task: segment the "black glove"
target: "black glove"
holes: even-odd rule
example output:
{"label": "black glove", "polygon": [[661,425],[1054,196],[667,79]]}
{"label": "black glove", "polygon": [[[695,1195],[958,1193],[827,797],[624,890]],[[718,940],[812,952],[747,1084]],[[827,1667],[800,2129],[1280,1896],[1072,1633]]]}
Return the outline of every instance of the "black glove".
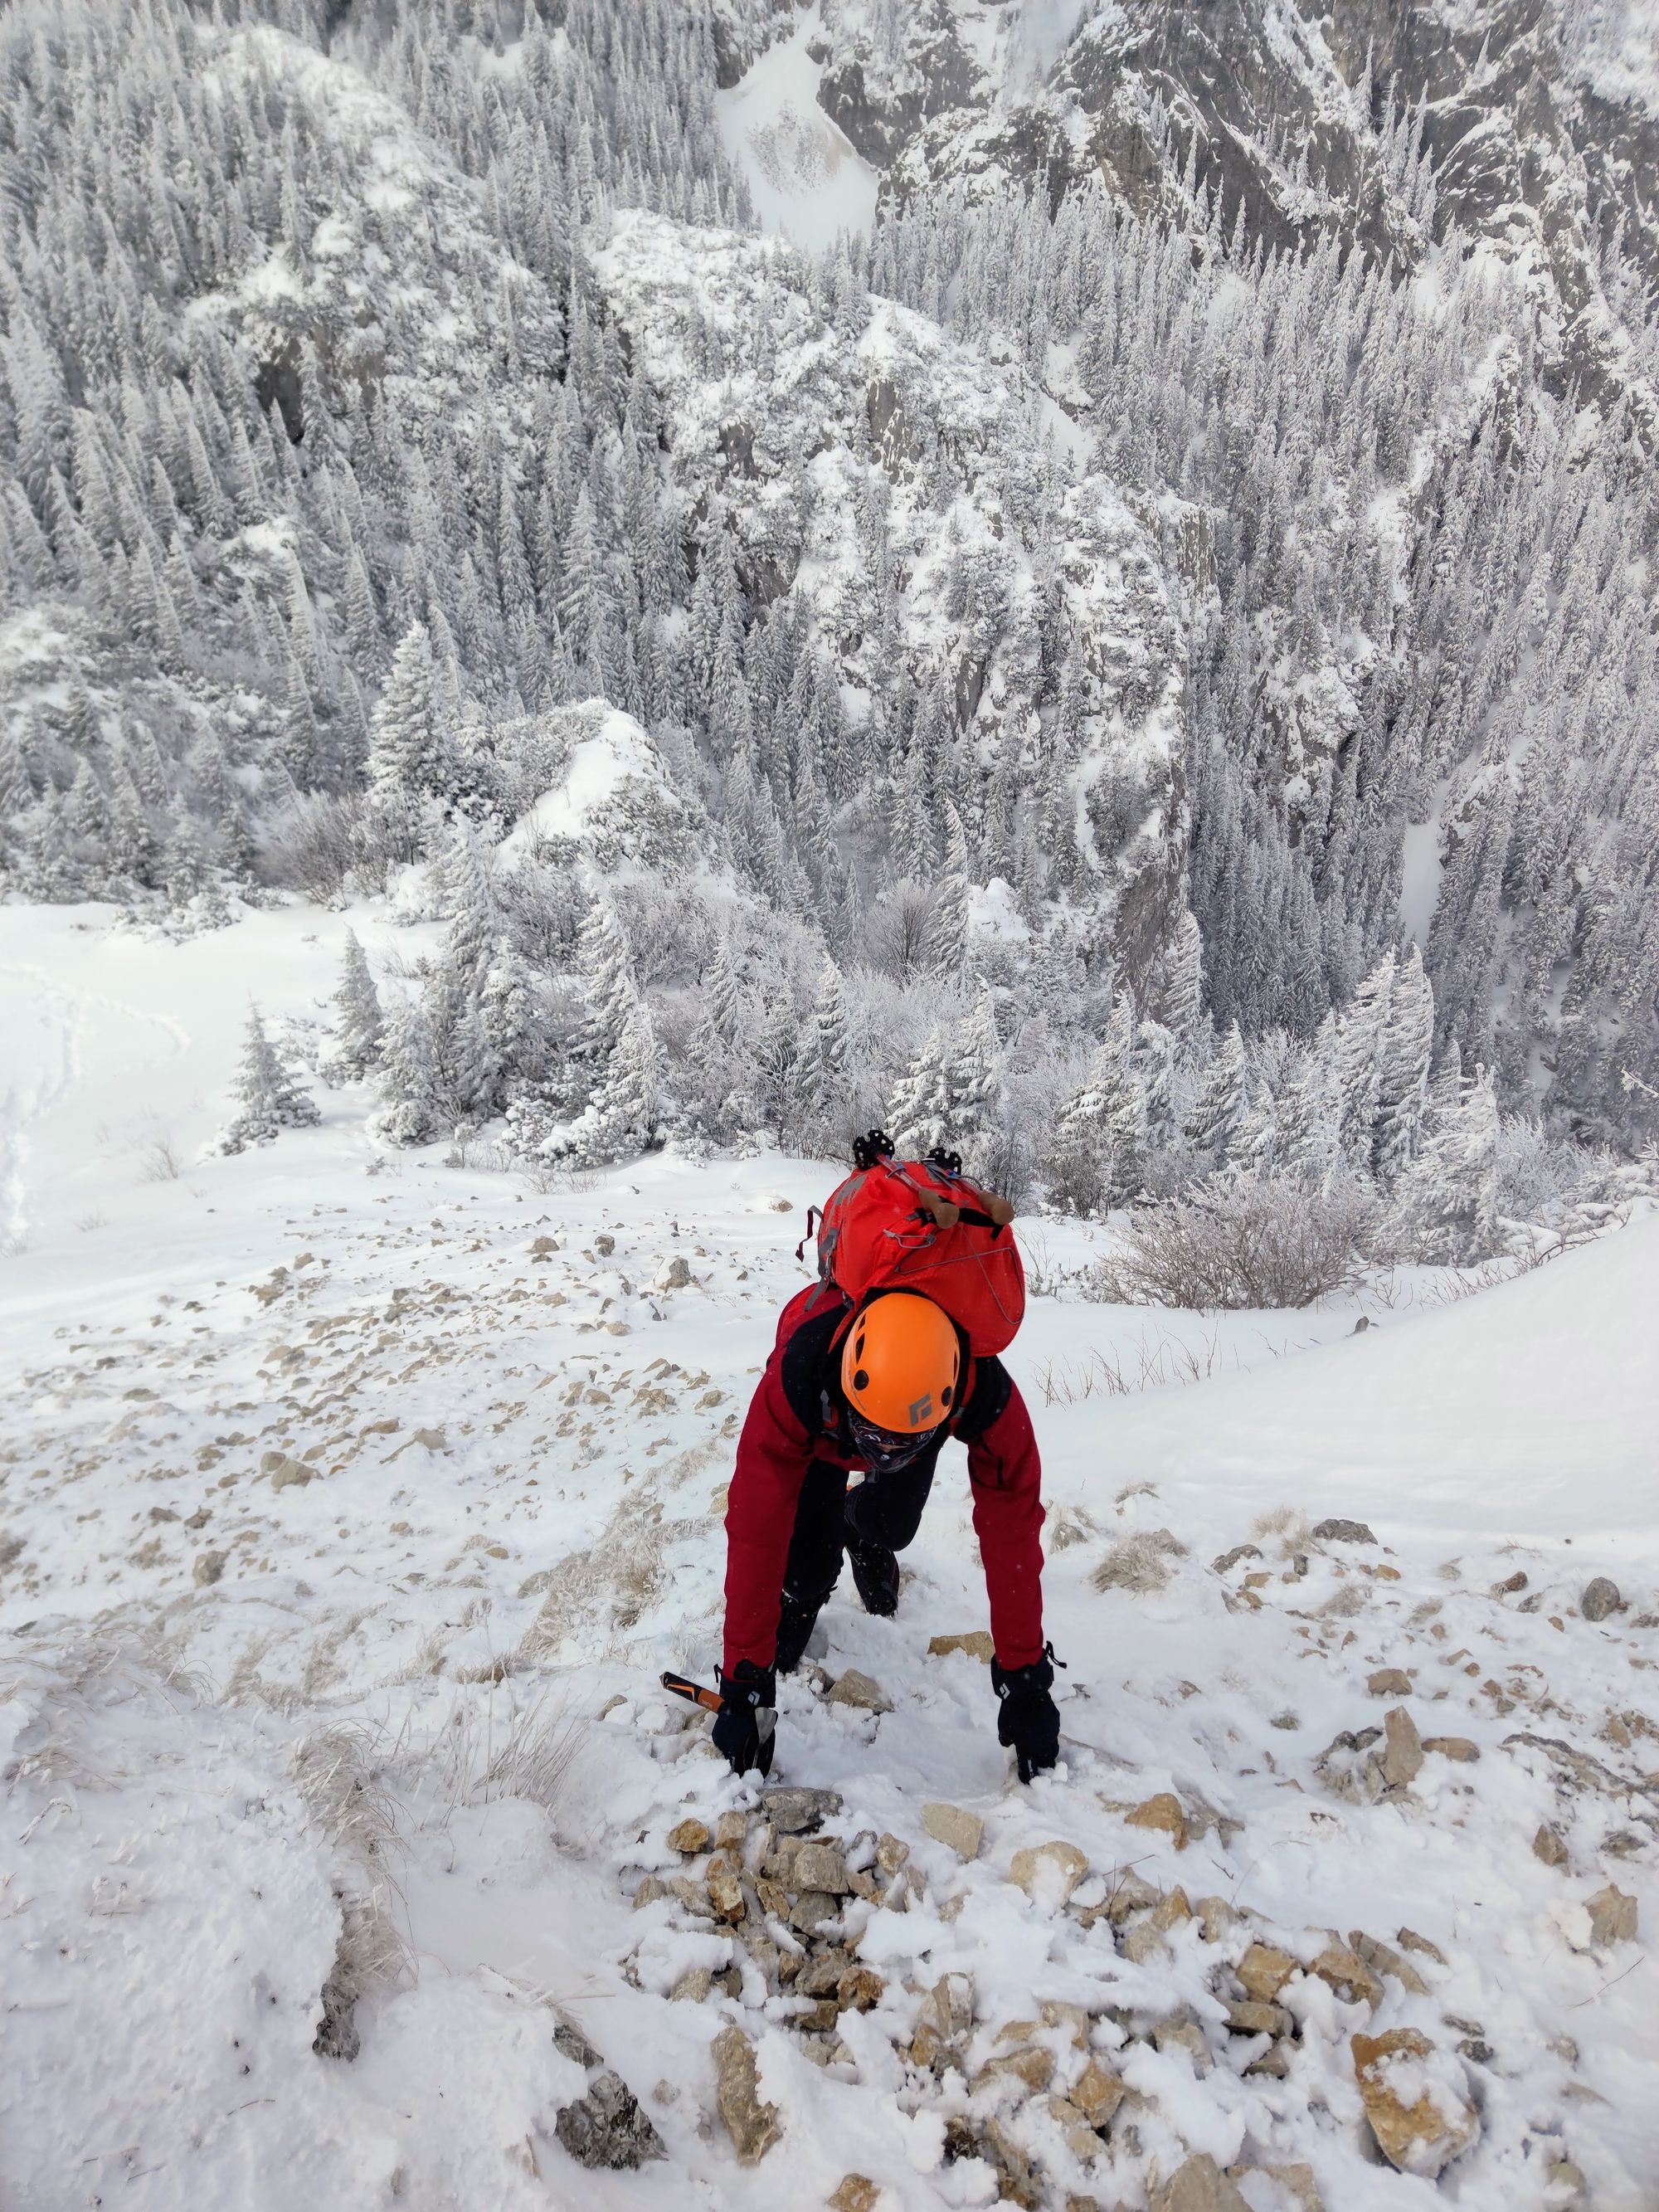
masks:
{"label": "black glove", "polygon": [[724,1704],[715,1719],[712,1733],[714,1744],[738,1775],[755,1768],[763,1778],[769,1772],[772,1762],[775,1720],[775,1680],[773,1669],[759,1669],[750,1661],[741,1661],[732,1676],[722,1673],[719,1682]]}
{"label": "black glove", "polygon": [[1038,1662],[1019,1668],[1005,1669],[994,1660],[992,1667],[993,1686],[1000,1702],[998,1733],[1000,1744],[1015,1749],[1020,1781],[1029,1783],[1038,1771],[1054,1766],[1059,1757],[1060,1720],[1050,1691],[1054,1679],[1051,1646]]}

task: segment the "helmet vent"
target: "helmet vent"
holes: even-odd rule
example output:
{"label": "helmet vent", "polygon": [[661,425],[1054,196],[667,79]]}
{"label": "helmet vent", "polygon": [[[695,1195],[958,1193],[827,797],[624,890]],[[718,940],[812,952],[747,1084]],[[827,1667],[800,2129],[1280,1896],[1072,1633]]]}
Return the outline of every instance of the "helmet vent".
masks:
{"label": "helmet vent", "polygon": [[855,1389],[862,1391],[868,1388],[870,1379],[867,1372],[860,1368],[854,1374],[854,1383]]}

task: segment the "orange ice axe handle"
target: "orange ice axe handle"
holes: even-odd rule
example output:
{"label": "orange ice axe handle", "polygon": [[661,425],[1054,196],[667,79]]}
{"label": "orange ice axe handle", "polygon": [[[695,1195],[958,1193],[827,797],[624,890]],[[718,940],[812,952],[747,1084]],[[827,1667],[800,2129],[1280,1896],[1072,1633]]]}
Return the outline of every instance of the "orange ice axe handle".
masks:
{"label": "orange ice axe handle", "polygon": [[671,1692],[713,1713],[720,1713],[725,1703],[719,1692],[669,1672],[664,1672],[660,1677],[661,1686]]}

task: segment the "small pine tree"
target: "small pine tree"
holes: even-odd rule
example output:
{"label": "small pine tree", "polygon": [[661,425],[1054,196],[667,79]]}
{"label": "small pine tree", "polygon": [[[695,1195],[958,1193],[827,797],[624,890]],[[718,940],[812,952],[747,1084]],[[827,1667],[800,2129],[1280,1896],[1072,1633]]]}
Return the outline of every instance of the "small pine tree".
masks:
{"label": "small pine tree", "polygon": [[333,999],[337,1015],[337,1034],[340,1042],[335,1065],[352,1079],[362,1079],[378,1062],[386,1025],[374,982],[364,951],[354,931],[348,929],[345,937],[341,976]]}
{"label": "small pine tree", "polygon": [[604,1165],[650,1147],[657,1141],[660,1091],[659,1054],[650,1012],[629,979],[626,981],[620,1005],[620,1029],[617,1044],[586,1107],[571,1132],[574,1155],[586,1165]]}
{"label": "small pine tree", "polygon": [[388,1140],[402,1146],[419,1146],[432,1141],[442,1126],[435,1054],[425,1009],[419,999],[410,994],[395,1007],[386,1024],[380,1054],[380,1078],[385,1108],[378,1124]]}
{"label": "small pine tree", "polygon": [[909,1155],[922,1155],[939,1146],[954,1148],[956,1140],[950,1120],[950,1093],[945,1065],[945,1045],[940,1026],[933,1025],[906,1073],[894,1090],[889,1110],[889,1124],[899,1149]]}
{"label": "small pine tree", "polygon": [[377,799],[393,806],[432,797],[447,800],[459,785],[454,732],[441,715],[429,635],[423,623],[412,623],[399,643],[372,724],[368,770],[371,787]]}
{"label": "small pine tree", "polygon": [[242,1060],[235,1086],[238,1110],[222,1140],[224,1152],[239,1153],[249,1146],[274,1143],[283,1125],[278,1105],[285,1080],[257,1006],[251,1006],[245,1035]]}

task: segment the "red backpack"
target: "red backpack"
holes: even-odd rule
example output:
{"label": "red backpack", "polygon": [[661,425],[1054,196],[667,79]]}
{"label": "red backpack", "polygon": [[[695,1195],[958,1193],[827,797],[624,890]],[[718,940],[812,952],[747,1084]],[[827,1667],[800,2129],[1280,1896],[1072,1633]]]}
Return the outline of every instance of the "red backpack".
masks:
{"label": "red backpack", "polygon": [[[834,1285],[856,1306],[872,1290],[902,1287],[921,1292],[934,1301],[963,1329],[973,1358],[993,1357],[1010,1345],[1023,1320],[1025,1294],[1022,1262],[1010,1227],[1013,1207],[963,1176],[955,1157],[936,1153],[927,1162],[895,1160],[890,1145],[874,1133],[854,1150],[859,1164],[819,1209],[808,1209],[808,1240],[817,1213],[817,1261],[822,1285]],[[806,1238],[796,1250],[804,1259]]]}

